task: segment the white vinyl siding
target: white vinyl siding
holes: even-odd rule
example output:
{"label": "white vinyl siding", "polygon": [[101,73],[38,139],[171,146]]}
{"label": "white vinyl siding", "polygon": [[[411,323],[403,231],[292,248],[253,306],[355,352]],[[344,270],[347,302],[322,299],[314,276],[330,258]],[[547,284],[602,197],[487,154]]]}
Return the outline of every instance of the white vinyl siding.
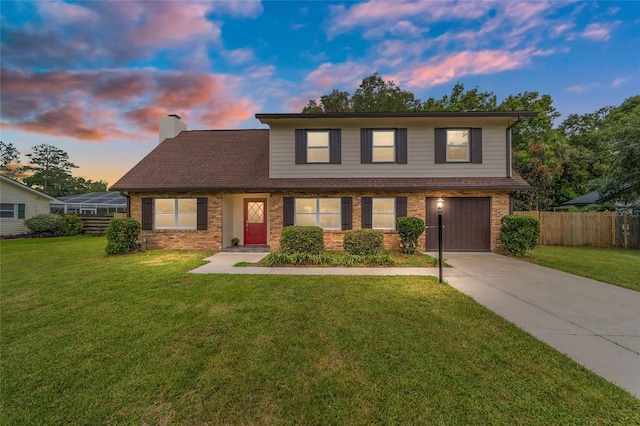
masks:
{"label": "white vinyl siding", "polygon": [[[9,235],[25,233],[29,231],[25,224],[25,220],[37,215],[49,213],[52,200],[43,194],[39,194],[35,191],[25,187],[21,184],[8,181],[4,179],[0,179],[0,203],[7,208],[1,208],[6,211],[8,216],[9,206],[13,206],[14,212],[13,217],[0,217],[0,235]],[[24,219],[19,217],[20,205],[24,205]]]}
{"label": "white vinyl siding", "polygon": [[318,226],[326,230],[337,230],[341,229],[341,198],[296,198],[294,209],[294,223],[298,226]]}
{"label": "white vinyl siding", "polygon": [[197,199],[184,199],[155,199],[154,214],[154,229],[197,229]]}
{"label": "white vinyl siding", "polygon": [[[510,121],[504,119],[457,119],[447,121],[438,119],[424,120],[419,124],[414,121],[397,121],[385,118],[368,121],[363,119],[314,122],[318,127],[342,128],[342,154],[341,164],[295,164],[295,128],[310,127],[311,122],[303,121],[288,123],[272,123],[270,135],[270,178],[331,178],[420,177],[505,177],[507,165],[506,128]],[[435,164],[435,148],[434,131],[435,127],[462,128],[481,127],[483,141],[482,164],[458,163]],[[360,129],[372,127],[407,128],[407,150],[408,164],[382,163],[362,164],[360,149]]]}

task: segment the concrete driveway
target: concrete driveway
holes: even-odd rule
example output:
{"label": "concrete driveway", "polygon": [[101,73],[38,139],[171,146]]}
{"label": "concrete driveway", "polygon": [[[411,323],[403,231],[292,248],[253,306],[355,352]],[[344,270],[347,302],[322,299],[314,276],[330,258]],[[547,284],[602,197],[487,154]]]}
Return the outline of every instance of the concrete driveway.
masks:
{"label": "concrete driveway", "polygon": [[608,380],[640,398],[640,292],[626,289],[491,253],[446,253],[442,256],[453,268],[444,268],[444,279],[453,287],[470,296],[483,305]]}

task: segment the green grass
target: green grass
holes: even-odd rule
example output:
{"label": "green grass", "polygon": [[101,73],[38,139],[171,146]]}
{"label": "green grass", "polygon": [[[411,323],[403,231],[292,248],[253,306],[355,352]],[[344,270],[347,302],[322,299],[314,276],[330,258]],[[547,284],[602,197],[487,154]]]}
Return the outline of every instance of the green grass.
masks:
{"label": "green grass", "polygon": [[550,246],[549,246],[538,246],[523,259],[537,264],[593,279],[633,290],[640,291],[640,250],[605,248]]}
{"label": "green grass", "polygon": [[185,272],[201,264],[205,253],[152,252],[106,257],[104,238],[75,237],[1,242],[0,350],[2,405],[1,425],[63,424],[448,424],[640,424],[640,401],[570,360],[451,288],[429,277],[363,277],[192,275]]}

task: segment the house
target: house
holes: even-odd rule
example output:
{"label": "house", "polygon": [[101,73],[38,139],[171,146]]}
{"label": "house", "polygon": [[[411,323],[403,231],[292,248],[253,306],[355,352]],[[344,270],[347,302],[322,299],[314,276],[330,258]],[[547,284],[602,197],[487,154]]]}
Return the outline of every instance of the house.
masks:
{"label": "house", "polygon": [[54,198],[7,177],[0,175],[0,236],[19,234],[25,233],[29,231],[23,221],[37,215],[49,213],[50,209],[50,203],[58,201]]}
{"label": "house", "polygon": [[[499,247],[500,219],[511,212],[511,195],[531,187],[511,169],[511,128],[520,121],[538,114],[530,111],[506,112],[477,112],[274,114],[257,114],[256,118],[270,129],[238,130],[186,130],[186,125],[175,115],[163,117],[160,123],[160,144],[112,187],[129,197],[129,215],[142,223],[141,239],[150,247],[217,251],[231,245],[232,238],[237,237],[242,245],[269,245],[272,251],[278,250],[282,227],[290,225],[318,225],[324,229],[325,245],[328,249],[341,249],[344,230],[362,228],[383,229],[386,248],[398,247],[399,240],[395,228],[395,217],[416,216],[424,218],[429,226],[437,223],[436,199],[443,197],[444,250],[491,251]],[[428,228],[420,243],[431,250],[437,247],[436,230]]]}

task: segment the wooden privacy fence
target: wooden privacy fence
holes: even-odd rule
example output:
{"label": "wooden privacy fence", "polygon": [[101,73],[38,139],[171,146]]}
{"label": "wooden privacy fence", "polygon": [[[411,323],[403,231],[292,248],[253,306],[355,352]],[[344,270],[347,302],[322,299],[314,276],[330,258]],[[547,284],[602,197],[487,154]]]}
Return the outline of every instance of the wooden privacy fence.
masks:
{"label": "wooden privacy fence", "polygon": [[534,217],[540,221],[540,236],[537,244],[544,245],[581,246],[632,248],[636,249],[640,248],[640,216],[633,216],[625,214],[618,214],[607,212],[558,212],[524,211],[513,213],[517,215],[524,215]]}

